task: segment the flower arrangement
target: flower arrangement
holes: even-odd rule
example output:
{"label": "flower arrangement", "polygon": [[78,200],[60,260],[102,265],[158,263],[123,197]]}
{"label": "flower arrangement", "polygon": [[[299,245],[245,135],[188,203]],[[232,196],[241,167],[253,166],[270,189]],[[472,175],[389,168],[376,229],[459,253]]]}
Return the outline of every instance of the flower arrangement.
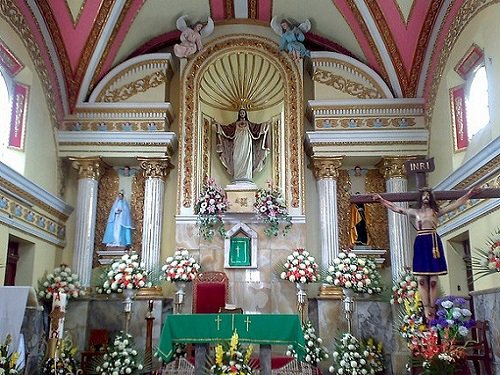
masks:
{"label": "flower arrangement", "polygon": [[318,271],[318,265],[316,262],[314,257],[310,256],[309,252],[302,248],[295,249],[292,254],[288,256],[286,261],[283,265],[280,275],[281,279],[297,283],[310,283],[318,281],[320,277]]}
{"label": "flower arrangement", "polygon": [[12,336],[8,334],[4,342],[0,344],[0,374],[13,375],[20,375],[24,373],[24,369],[20,368],[17,364],[19,357],[19,353],[10,350],[10,345],[12,341]]}
{"label": "flower arrangement", "polygon": [[203,189],[195,205],[195,212],[198,216],[197,224],[199,229],[200,235],[207,240],[211,240],[215,234],[215,230],[217,227],[219,234],[223,237],[225,237],[225,231],[222,219],[222,214],[227,210],[229,203],[223,189],[217,185],[214,179],[210,178],[203,185]]}
{"label": "flower arrangement", "polygon": [[249,345],[245,352],[241,347],[236,329],[229,343],[219,344],[215,347],[215,362],[211,367],[211,374],[218,375],[228,374],[235,375],[250,375],[254,373],[251,363],[250,357],[254,346]]}
{"label": "flower arrangement", "polygon": [[282,235],[286,235],[292,227],[291,218],[289,214],[282,194],[279,188],[273,188],[271,183],[268,182],[268,188],[261,188],[256,193],[256,201],[254,204],[254,208],[259,218],[265,222],[268,225],[264,232],[268,237],[277,236],[279,233],[279,225],[282,221],[285,225],[282,231]]}
{"label": "flower arrangement", "polygon": [[498,228],[487,241],[487,250],[477,249],[476,251],[479,255],[479,257],[472,257],[472,263],[473,267],[478,279],[488,275],[500,273],[500,228]]}
{"label": "flower arrangement", "polygon": [[103,283],[97,287],[97,292],[103,294],[122,293],[124,289],[137,289],[152,286],[148,280],[148,273],[145,268],[144,263],[139,262],[139,256],[134,252],[128,254],[124,254],[120,259],[113,262],[110,267],[105,270],[101,278],[104,279]]}
{"label": "flower arrangement", "polygon": [[418,292],[415,294],[413,299],[405,299],[403,302],[403,308],[399,315],[399,321],[397,329],[400,334],[408,343],[418,334],[426,330],[426,326],[424,322],[424,318],[423,305]]}
{"label": "flower arrangement", "polygon": [[435,330],[428,330],[415,335],[410,342],[409,347],[412,352],[413,358],[413,363],[421,363],[423,370],[422,374],[429,375],[450,375],[455,374],[456,364],[457,360],[465,357],[465,351],[464,347],[456,345],[455,340],[448,335],[447,328],[441,335]]}
{"label": "flower arrangement", "polygon": [[[305,351],[304,362],[316,367],[317,367],[320,361],[330,358],[326,348],[322,346],[322,339],[316,335],[316,332],[311,322],[307,321],[302,327],[304,333],[305,345]],[[292,345],[287,347],[286,356],[292,356],[298,358],[297,354],[294,349]]]}
{"label": "flower arrangement", "polygon": [[71,268],[65,264],[61,264],[60,266],[55,268],[52,273],[47,273],[43,278],[38,281],[38,294],[39,298],[45,301],[51,301],[54,293],[66,293],[69,299],[75,299],[85,294],[85,293],[80,283],[78,274],[72,273]]}
{"label": "flower arrangement", "polygon": [[410,269],[406,269],[394,282],[392,289],[392,294],[391,298],[390,303],[394,305],[400,305],[406,300],[415,298],[415,294],[417,293],[418,289],[418,284],[417,279]]}
{"label": "flower arrangement", "polygon": [[144,367],[138,360],[138,353],[136,349],[134,349],[134,341],[131,335],[120,332],[106,352],[103,357],[103,361],[95,368],[95,372],[99,375],[133,374],[139,373]]}
{"label": "flower arrangement", "polygon": [[59,355],[57,358],[48,358],[45,362],[43,366],[41,371],[42,375],[68,375],[77,374],[78,370],[78,363],[75,358],[77,352],[77,348],[72,345],[71,339],[66,337],[60,342]]}
{"label": "flower arrangement", "polygon": [[465,300],[462,298],[449,296],[436,301],[438,308],[435,319],[430,322],[431,327],[434,327],[440,333],[446,330],[449,337],[454,339],[458,337],[467,337],[469,330],[474,324],[474,322],[471,318],[472,314],[470,310],[465,307]]}
{"label": "flower arrangement", "polygon": [[381,283],[381,277],[376,265],[372,259],[359,257],[353,252],[348,252],[342,251],[339,255],[328,268],[326,278],[326,282],[342,288],[351,289],[357,293],[379,294],[382,290]]}
{"label": "flower arrangement", "polygon": [[368,354],[367,360],[374,370],[375,374],[385,374],[385,363],[383,350],[383,346],[382,342],[377,343],[371,336],[370,338],[361,340],[361,347],[363,347]]}
{"label": "flower arrangement", "polygon": [[167,258],[165,263],[162,268],[166,280],[171,282],[180,281],[189,282],[194,280],[200,269],[200,266],[193,257],[190,256],[188,251],[184,249],[185,250],[176,250],[173,256]]}
{"label": "flower arrangement", "polygon": [[333,358],[334,364],[329,367],[329,372],[341,375],[358,375],[375,374],[375,370],[368,360],[369,352],[362,348],[359,341],[352,335],[346,332],[341,338],[336,340],[335,346],[335,350],[333,353]]}

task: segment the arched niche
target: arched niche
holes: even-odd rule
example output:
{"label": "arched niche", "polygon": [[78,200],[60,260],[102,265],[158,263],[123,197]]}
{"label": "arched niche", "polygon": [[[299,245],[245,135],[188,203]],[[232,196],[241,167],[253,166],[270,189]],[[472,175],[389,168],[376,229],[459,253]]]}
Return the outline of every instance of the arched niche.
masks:
{"label": "arched niche", "polygon": [[202,128],[207,125],[202,116],[200,94],[204,75],[213,63],[228,53],[237,52],[256,55],[265,60],[280,74],[283,84],[282,120],[283,124],[279,143],[275,152],[276,158],[272,160],[273,170],[277,175],[272,176],[273,181],[282,188],[291,214],[300,215],[304,214],[303,199],[303,181],[304,177],[303,164],[303,99],[302,62],[296,63],[286,54],[280,52],[276,43],[266,37],[246,34],[237,34],[218,37],[205,45],[204,49],[187,62],[181,74],[180,81],[181,106],[179,113],[179,136],[178,215],[192,215],[199,192],[206,174],[206,156],[203,151],[208,147]]}

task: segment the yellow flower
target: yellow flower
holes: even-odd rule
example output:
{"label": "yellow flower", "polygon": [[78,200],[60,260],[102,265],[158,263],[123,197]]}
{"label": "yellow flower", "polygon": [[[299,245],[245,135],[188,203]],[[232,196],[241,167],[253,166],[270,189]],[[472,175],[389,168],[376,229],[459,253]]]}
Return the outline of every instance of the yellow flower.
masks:
{"label": "yellow flower", "polygon": [[216,363],[218,366],[222,366],[223,355],[224,351],[223,350],[222,345],[217,345],[216,348]]}
{"label": "yellow flower", "polygon": [[16,364],[19,357],[19,353],[18,352],[14,352],[11,356],[9,366],[10,368],[14,368]]}
{"label": "yellow flower", "polygon": [[230,355],[232,356],[236,350],[238,345],[238,341],[239,337],[238,338],[237,330],[235,330],[233,335],[231,339],[230,348]]}
{"label": "yellow flower", "polygon": [[253,349],[253,345],[249,345],[245,355],[244,362],[247,363],[249,362],[251,354],[252,354]]}

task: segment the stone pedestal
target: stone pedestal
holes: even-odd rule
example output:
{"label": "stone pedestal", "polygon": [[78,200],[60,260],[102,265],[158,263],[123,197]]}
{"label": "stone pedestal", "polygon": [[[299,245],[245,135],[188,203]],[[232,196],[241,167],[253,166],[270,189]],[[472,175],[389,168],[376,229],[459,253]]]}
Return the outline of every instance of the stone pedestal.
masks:
{"label": "stone pedestal", "polygon": [[[384,347],[384,351],[386,358],[386,374],[401,374],[401,372],[393,372],[391,362],[391,358],[394,348],[394,340],[393,317],[390,303],[374,300],[369,300],[356,295],[354,305],[354,311],[352,315],[352,334],[359,339],[372,337],[378,342],[382,342]],[[342,334],[347,332],[347,322],[344,316],[343,305],[342,300],[327,299],[319,297],[310,300],[309,307],[309,318],[313,324],[317,329],[317,335],[324,340],[323,342],[329,353],[333,353],[335,349],[335,339],[340,338]],[[325,366],[323,373],[327,373],[327,369],[332,360],[330,355],[329,361],[324,361],[323,366]]]}
{"label": "stone pedestal", "polygon": [[228,199],[231,203],[228,208],[227,212],[232,213],[254,213],[254,204],[256,200],[255,195],[258,189],[258,187],[254,184],[232,184],[226,186],[224,190],[225,190]]}
{"label": "stone pedestal", "polygon": [[[120,331],[124,330],[124,312],[123,299],[121,295],[113,295],[110,297],[88,297],[69,302],[66,310],[65,331],[71,336],[74,343],[77,347],[79,352],[87,349],[90,331],[96,329],[107,329],[111,339]],[[132,311],[129,328],[129,333],[134,337],[135,343],[137,348],[144,348],[146,343],[146,316],[148,309],[148,303],[149,299],[139,299],[136,297],[132,305]],[[172,300],[163,298],[150,299],[154,299],[153,308],[153,313],[154,318],[153,325],[153,348],[158,344],[165,313],[172,313]]]}

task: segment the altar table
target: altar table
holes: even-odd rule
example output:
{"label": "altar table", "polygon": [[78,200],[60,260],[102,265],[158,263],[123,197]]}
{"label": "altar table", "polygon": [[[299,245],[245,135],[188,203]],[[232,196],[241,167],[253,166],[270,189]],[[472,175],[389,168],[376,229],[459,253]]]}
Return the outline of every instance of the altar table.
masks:
{"label": "altar table", "polygon": [[298,315],[284,314],[179,314],[175,315],[167,315],[161,334],[157,355],[165,361],[169,361],[173,354],[173,343],[215,344],[230,340],[236,329],[241,343],[261,344],[261,351],[269,351],[268,359],[269,365],[260,364],[270,369],[270,345],[293,345],[300,361],[303,357],[305,352],[305,342],[300,320]]}

